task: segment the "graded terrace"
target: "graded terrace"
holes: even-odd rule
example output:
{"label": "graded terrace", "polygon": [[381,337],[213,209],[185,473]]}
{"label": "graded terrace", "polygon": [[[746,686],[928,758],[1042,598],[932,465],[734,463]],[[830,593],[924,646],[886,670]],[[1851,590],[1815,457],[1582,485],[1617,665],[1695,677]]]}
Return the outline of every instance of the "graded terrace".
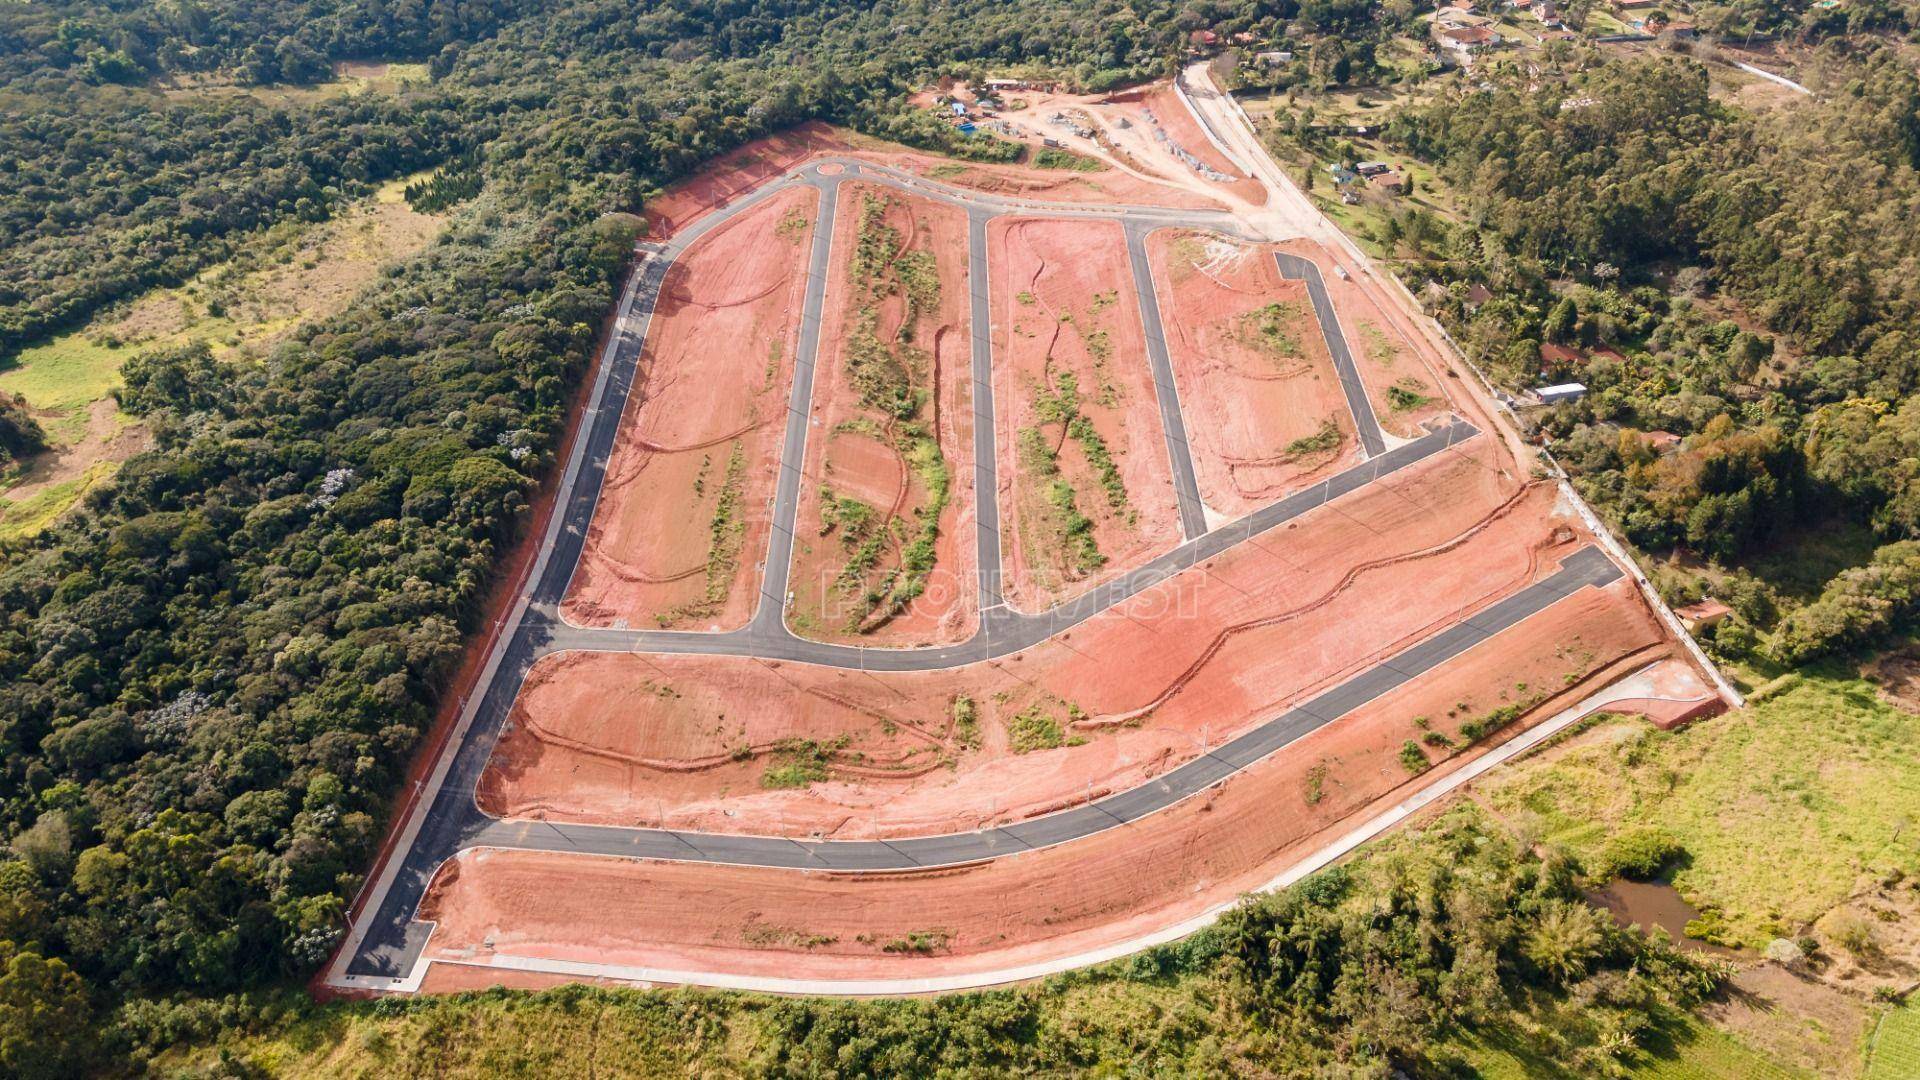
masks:
{"label": "graded terrace", "polygon": [[[533,571],[481,683],[365,895],[329,983],[388,992],[585,978],[857,993],[939,990],[1009,981],[1113,956],[1190,931],[1246,891],[1294,878],[1550,732],[1606,705],[1671,720],[1712,705],[1714,695],[1563,487],[1544,478],[1405,295],[1383,280],[1273,170],[1240,162],[1210,109],[1170,86],[1113,98],[1045,99],[1076,117],[1073,169],[955,164],[810,126],[731,155],[657,202]],[[1038,143],[1015,111],[1007,130]]]}

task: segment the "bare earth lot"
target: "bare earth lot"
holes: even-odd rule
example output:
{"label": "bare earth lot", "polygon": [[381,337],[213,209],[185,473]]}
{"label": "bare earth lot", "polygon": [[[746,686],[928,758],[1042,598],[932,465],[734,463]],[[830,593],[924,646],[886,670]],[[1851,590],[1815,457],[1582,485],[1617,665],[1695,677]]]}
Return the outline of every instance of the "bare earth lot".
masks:
{"label": "bare earth lot", "polygon": [[997,444],[1010,531],[1008,601],[1021,610],[1043,610],[1176,544],[1180,537],[1165,445],[1146,356],[1139,302],[1133,291],[1121,229],[1117,224],[1006,218],[993,222],[989,260],[995,276]]}
{"label": "bare earth lot", "polygon": [[1150,237],[1149,248],[1170,352],[1190,432],[1202,496],[1209,508],[1233,518],[1360,460],[1354,424],[1303,282],[1283,280],[1267,246],[1237,244],[1203,233],[1165,230]]}
{"label": "bare earth lot", "polygon": [[[965,214],[954,208],[865,183],[842,186],[825,318],[829,333],[816,383],[813,421],[799,511],[789,624],[809,638],[882,644],[925,644],[965,640],[977,623],[973,535],[973,433]],[[924,544],[930,555],[915,564],[914,544]]]}
{"label": "bare earth lot", "polygon": [[611,462],[591,534],[564,608],[568,619],[587,625],[654,624],[665,627],[723,628],[742,624],[751,616],[756,595],[753,570],[764,555],[769,520],[766,508],[774,477],[805,277],[803,259],[814,219],[813,192],[795,188],[755,208],[696,245],[668,276],[614,458]]}

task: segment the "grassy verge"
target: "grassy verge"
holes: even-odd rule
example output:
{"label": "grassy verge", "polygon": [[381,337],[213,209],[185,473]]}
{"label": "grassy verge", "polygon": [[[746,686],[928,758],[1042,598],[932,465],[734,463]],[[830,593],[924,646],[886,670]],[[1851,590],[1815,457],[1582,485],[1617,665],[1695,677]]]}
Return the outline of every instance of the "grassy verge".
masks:
{"label": "grassy verge", "polygon": [[[1684,1011],[1701,984],[1667,953],[1644,945],[1578,903],[1530,850],[1470,807],[1372,845],[1351,861],[1276,896],[1252,899],[1207,932],[1123,960],[1007,989],[930,998],[836,1001],[694,991],[643,991],[577,986],[530,994],[500,991],[319,1006],[296,993],[206,1003],[156,1004],[125,1026],[155,1073],[359,1078],[430,1073],[438,1077],[546,1076],[1135,1075],[1418,1076],[1770,1078],[1789,1075],[1729,1036],[1704,1027]],[[924,927],[856,938],[882,953],[937,954],[955,942],[946,930]],[[754,947],[812,951],[835,940],[800,928],[752,922],[742,936]]]}

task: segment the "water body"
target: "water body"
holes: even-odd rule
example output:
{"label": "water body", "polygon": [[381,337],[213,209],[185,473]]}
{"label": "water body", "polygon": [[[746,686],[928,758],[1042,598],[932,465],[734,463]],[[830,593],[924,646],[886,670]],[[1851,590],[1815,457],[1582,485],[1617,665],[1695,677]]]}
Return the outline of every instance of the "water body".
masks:
{"label": "water body", "polygon": [[1618,878],[1601,888],[1587,891],[1586,898],[1609,912],[1619,925],[1635,927],[1647,933],[1656,926],[1667,932],[1677,946],[1687,951],[1728,957],[1739,956],[1738,951],[1690,937],[1686,933],[1686,925],[1701,913],[1685,901],[1671,884],[1664,882],[1643,882]]}

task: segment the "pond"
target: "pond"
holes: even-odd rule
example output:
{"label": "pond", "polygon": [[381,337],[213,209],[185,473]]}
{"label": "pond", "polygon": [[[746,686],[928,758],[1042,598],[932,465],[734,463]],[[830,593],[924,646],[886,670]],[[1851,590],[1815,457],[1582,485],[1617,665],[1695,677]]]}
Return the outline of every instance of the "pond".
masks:
{"label": "pond", "polygon": [[1687,923],[1700,916],[1700,912],[1685,901],[1672,885],[1664,882],[1643,882],[1617,878],[1603,888],[1587,891],[1587,899],[1610,913],[1621,926],[1633,925],[1647,931],[1656,926],[1666,931],[1677,946],[1688,951],[1730,957],[1739,955],[1737,951],[1686,936]]}

